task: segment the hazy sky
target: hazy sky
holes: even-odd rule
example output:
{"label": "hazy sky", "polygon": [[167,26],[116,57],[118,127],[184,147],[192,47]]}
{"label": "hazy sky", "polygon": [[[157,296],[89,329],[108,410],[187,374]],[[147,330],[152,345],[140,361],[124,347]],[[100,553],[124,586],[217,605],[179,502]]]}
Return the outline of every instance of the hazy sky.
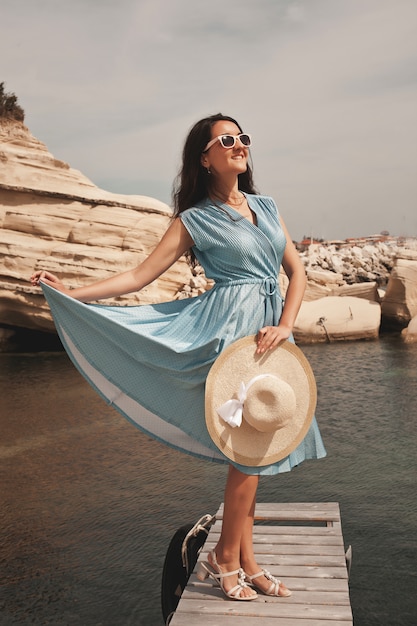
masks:
{"label": "hazy sky", "polygon": [[55,157],[68,162],[102,188],[119,193],[149,195],[169,203],[172,180],[177,172],[183,141],[191,125],[200,118],[219,111],[237,118],[245,130],[253,135],[254,178],[261,192],[274,197],[295,240],[306,234],[330,239],[366,235],[386,230],[395,235],[417,235],[417,0],[0,0],[0,80],[18,97],[31,132],[46,144]]}

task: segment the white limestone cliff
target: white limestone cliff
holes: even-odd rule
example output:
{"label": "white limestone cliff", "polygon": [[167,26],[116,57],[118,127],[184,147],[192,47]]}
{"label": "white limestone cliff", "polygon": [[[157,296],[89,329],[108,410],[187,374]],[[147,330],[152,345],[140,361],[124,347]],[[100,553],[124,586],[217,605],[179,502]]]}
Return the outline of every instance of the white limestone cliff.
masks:
{"label": "white limestone cliff", "polygon": [[[43,330],[53,330],[53,324],[39,288],[31,287],[28,280],[33,270],[45,268],[57,273],[70,286],[81,285],[95,279],[99,279],[134,266],[148,255],[162,235],[169,223],[171,211],[167,205],[149,197],[117,195],[100,189],[79,172],[51,155],[44,144],[33,137],[28,129],[20,123],[0,121],[0,324]],[[108,303],[128,304],[147,303],[173,299],[194,278],[185,259],[181,259],[159,279],[139,293],[122,297]]]}

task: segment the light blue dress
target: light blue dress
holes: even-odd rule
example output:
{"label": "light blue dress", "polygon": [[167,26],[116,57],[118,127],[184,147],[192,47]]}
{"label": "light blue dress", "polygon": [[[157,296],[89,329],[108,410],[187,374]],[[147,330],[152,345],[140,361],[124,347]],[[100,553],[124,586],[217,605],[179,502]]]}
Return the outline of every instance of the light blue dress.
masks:
{"label": "light blue dress", "polygon": [[[213,288],[197,297],[152,305],[120,307],[81,303],[47,286],[43,286],[59,335],[72,361],[88,381],[106,400],[143,431],[154,438],[187,453],[216,462],[231,463],[212,442],[206,428],[204,412],[205,381],[210,367],[222,350],[239,338],[256,334],[264,325],[276,325],[279,321],[283,304],[277,279],[285,247],[285,235],[280,225],[277,207],[270,197],[247,194],[247,202],[256,216],[256,226],[227,205],[217,205],[207,200],[182,213],[180,217],[195,243],[193,250],[207,277],[215,281]],[[246,474],[274,474],[290,470],[307,458],[322,458],[326,454],[315,417],[305,439],[289,456],[274,464],[258,468],[235,465]]]}

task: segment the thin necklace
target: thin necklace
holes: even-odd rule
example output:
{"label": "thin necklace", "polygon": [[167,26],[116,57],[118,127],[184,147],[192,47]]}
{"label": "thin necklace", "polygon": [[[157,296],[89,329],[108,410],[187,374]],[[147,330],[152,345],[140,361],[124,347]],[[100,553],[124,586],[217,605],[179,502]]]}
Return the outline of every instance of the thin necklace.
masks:
{"label": "thin necklace", "polygon": [[239,207],[243,204],[246,199],[245,195],[241,192],[240,191],[241,197],[239,200],[231,199],[226,199],[217,194],[213,193],[214,199],[217,199],[223,203],[232,205],[233,206]]}

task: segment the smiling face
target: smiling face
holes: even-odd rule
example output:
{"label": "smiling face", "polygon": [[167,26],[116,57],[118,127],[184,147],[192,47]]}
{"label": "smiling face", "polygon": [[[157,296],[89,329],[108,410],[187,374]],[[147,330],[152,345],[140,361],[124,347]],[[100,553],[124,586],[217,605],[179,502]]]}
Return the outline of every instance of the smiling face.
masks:
{"label": "smiling face", "polygon": [[[201,156],[201,163],[205,168],[210,170],[212,176],[219,178],[232,176],[236,176],[246,171],[247,167],[248,152],[248,148],[243,147],[238,140],[233,148],[224,148],[218,140]],[[236,136],[242,132],[240,128],[235,123],[225,120],[220,120],[213,125],[211,131],[211,138],[213,139],[221,135],[228,134]]]}

